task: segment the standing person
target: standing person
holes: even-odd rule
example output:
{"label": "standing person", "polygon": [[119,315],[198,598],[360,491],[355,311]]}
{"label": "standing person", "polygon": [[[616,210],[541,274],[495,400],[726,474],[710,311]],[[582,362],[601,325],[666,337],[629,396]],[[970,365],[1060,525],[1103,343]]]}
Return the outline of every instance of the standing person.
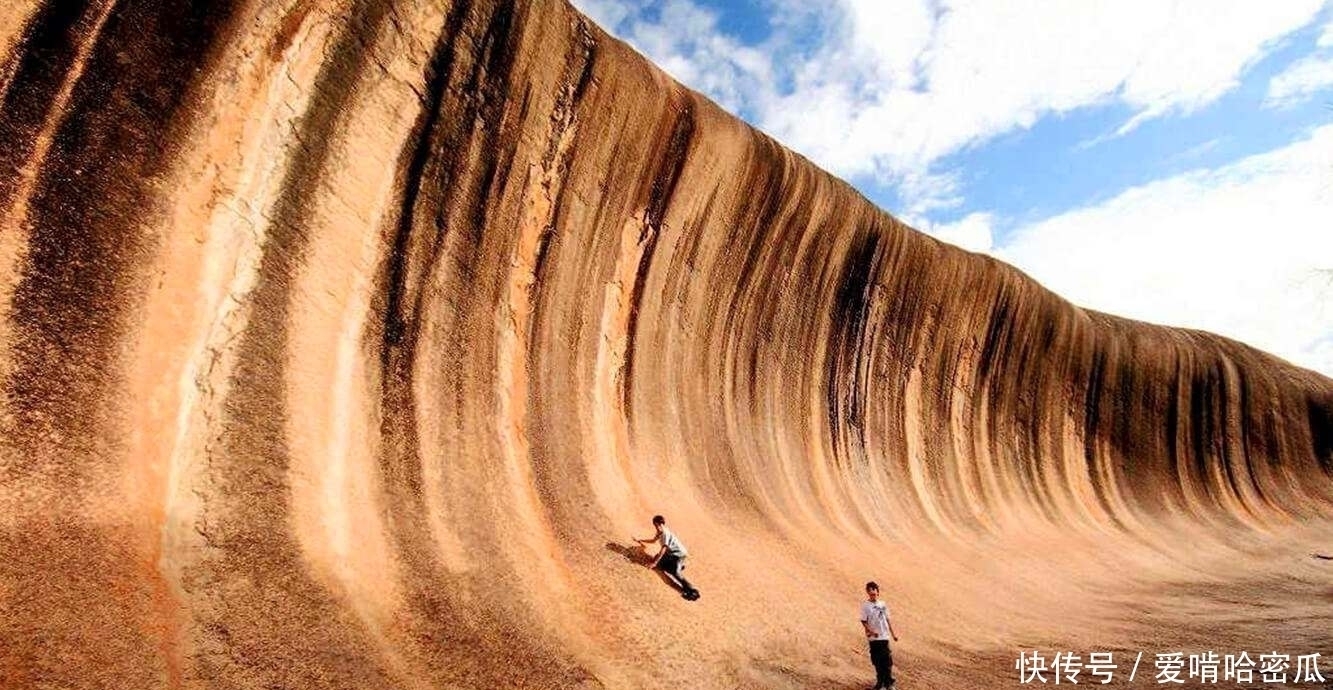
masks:
{"label": "standing person", "polygon": [[898,641],[898,637],[892,626],[889,609],[885,603],[879,600],[879,587],[876,582],[870,581],[865,586],[867,600],[860,605],[860,620],[869,643],[870,656],[877,673],[877,682],[872,690],[887,690],[893,687],[895,682],[892,676],[892,659],[889,640]]}
{"label": "standing person", "polygon": [[657,515],[653,517],[652,522],[656,530],[656,535],[649,539],[635,539],[641,544],[660,543],[661,547],[648,567],[661,569],[679,584],[684,598],[692,601],[698,599],[701,594],[682,575],[688,553],[681,541],[667,526],[663,516]]}

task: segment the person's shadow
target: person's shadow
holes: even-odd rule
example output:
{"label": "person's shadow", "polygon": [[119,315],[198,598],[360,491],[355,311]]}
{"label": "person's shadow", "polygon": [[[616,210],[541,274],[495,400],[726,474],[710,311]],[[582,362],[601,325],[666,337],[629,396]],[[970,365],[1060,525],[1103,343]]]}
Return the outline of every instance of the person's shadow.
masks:
{"label": "person's shadow", "polygon": [[[629,563],[642,567],[648,566],[653,560],[643,545],[637,543],[633,546],[626,546],[613,542],[607,542],[605,546],[606,550],[619,554],[625,558]],[[662,570],[654,568],[653,571],[660,579],[678,592],[683,593],[683,589],[679,582]]]}

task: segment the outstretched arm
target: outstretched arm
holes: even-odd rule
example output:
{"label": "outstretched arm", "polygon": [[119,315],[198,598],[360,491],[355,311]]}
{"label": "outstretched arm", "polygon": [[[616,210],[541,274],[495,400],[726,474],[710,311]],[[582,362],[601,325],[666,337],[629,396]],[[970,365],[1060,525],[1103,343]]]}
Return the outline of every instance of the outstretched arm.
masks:
{"label": "outstretched arm", "polygon": [[[665,545],[663,544],[659,549],[657,555],[651,558],[650,562],[646,564],[648,568],[655,568],[665,552]],[[652,543],[661,542],[661,535],[656,535],[647,539],[642,539],[634,538],[636,542],[645,547]],[[645,554],[648,553],[645,548]]]}
{"label": "outstretched arm", "polygon": [[1314,558],[1324,560],[1333,560],[1333,556],[1323,554],[1319,553],[1313,553],[1310,555]]}

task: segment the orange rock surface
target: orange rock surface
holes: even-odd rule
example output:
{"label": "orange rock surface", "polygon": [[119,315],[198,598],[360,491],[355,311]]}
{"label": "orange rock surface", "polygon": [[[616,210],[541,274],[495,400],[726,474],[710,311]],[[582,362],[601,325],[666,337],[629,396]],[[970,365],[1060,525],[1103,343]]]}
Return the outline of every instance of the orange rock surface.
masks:
{"label": "orange rock surface", "polygon": [[[1077,308],[1001,262],[945,245],[905,227],[850,188],[680,85],[558,0],[280,0],[229,3],[97,0],[82,4],[17,0],[0,8],[0,687],[20,688],[863,688],[873,679],[856,613],[865,580],[879,580],[901,636],[894,664],[905,688],[1011,687],[1019,650],[1116,651],[1122,674],[1145,651],[1140,686],[1156,652],[1333,653],[1333,568],[1307,555],[1333,545],[1333,381],[1216,335],[1151,326]],[[642,565],[632,537],[650,535],[652,514],[662,512],[691,550],[689,573],[704,598],[688,603]]]}

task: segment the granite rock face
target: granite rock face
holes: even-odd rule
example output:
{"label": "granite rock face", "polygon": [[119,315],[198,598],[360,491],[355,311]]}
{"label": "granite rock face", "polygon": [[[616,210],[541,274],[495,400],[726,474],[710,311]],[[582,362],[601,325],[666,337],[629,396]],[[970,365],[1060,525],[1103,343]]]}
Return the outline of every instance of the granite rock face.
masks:
{"label": "granite rock face", "polygon": [[[0,9],[0,687],[18,688],[760,688],[863,687],[870,674],[855,609],[866,579],[880,580],[904,640],[894,648],[898,674],[919,687],[987,687],[1013,681],[1018,648],[1135,653],[1201,650],[1330,654],[1328,569],[1305,557],[1333,532],[1333,381],[1218,336],[1133,322],[1074,307],[1010,267],[919,235],[813,165],[676,83],[559,0],[46,1],[19,0]],[[653,513],[663,513],[691,550],[689,573],[704,597],[687,603],[641,563]]]}

